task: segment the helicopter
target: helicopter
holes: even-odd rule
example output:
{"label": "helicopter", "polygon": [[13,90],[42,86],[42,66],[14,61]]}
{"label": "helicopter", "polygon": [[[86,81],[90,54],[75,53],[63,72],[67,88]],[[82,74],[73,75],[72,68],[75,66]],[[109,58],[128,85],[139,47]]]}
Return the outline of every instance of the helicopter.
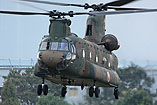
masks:
{"label": "helicopter", "polygon": [[[6,14],[21,15],[45,15],[50,17],[49,35],[44,35],[39,46],[37,62],[35,68],[34,74],[37,76],[42,78],[42,83],[38,85],[37,92],[38,96],[42,94],[47,95],[48,93],[48,85],[45,84],[45,79],[50,81],[54,83],[63,85],[61,92],[61,96],[65,97],[67,90],[67,86],[81,86],[82,91],[85,86],[89,86],[89,96],[92,97],[95,93],[95,97],[98,98],[100,94],[100,87],[114,87],[114,95],[117,100],[119,96],[119,92],[118,87],[120,83],[120,79],[116,71],[118,67],[118,59],[116,55],[111,51],[116,50],[120,47],[117,39],[114,35],[110,34],[105,34],[105,17],[108,15],[113,15],[134,13],[153,12],[157,12],[157,9],[132,8],[125,8],[119,7],[138,0],[119,0],[111,2],[104,4],[94,4],[90,5],[87,3],[83,4],[73,4],[53,2],[37,0],[21,0],[19,1],[47,4],[63,6],[71,6],[78,7],[86,9],[92,9],[92,11],[86,12],[75,12],[71,11],[67,12],[60,12],[56,10],[50,11],[46,11],[42,13],[40,12],[28,12],[6,11],[0,11],[0,13]],[[83,39],[79,37],[74,33],[72,33],[70,28],[71,20],[64,17],[68,16],[72,17],[77,15],[89,15],[87,21],[85,37]],[[116,11],[107,11],[110,9],[114,9]]]}

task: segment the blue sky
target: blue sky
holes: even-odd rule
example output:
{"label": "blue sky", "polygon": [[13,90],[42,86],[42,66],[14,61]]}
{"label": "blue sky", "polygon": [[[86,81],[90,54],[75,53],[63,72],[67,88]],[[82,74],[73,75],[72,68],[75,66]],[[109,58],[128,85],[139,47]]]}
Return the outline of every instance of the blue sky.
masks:
{"label": "blue sky", "polygon": [[[157,61],[157,13],[141,13],[143,14],[121,15],[107,16],[106,21],[106,27],[107,33],[111,33],[115,35],[119,40],[121,46],[119,50],[114,51],[117,55],[120,60],[143,60]],[[20,16],[4,15],[0,14],[0,48],[1,50],[0,54],[0,58],[25,59],[29,59],[31,58],[36,59],[37,52],[39,44],[41,40],[42,36],[48,34],[49,17],[43,16]],[[77,16],[70,18],[72,22],[71,28],[72,32],[77,34],[78,36],[83,37],[85,33],[86,24],[86,20],[87,16]],[[9,2],[13,0],[0,0],[0,10],[7,10],[30,11],[34,11],[43,12],[33,8],[18,4]],[[128,7],[157,8],[157,0],[139,0],[139,1],[123,6]],[[68,8],[53,6],[31,3],[32,4],[44,8],[48,10],[52,10],[56,9],[62,11],[67,11],[71,10],[78,11],[86,11],[79,8]],[[81,0],[77,1],[71,0],[47,0],[49,1],[53,1],[71,3],[85,3],[87,2],[91,3],[108,2],[112,0]]]}

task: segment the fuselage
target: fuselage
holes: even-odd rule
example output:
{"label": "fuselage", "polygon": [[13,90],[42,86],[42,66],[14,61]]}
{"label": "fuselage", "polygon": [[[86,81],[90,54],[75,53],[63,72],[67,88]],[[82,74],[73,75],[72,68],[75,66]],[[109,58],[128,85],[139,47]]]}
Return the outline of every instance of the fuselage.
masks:
{"label": "fuselage", "polygon": [[75,34],[71,33],[72,34],[67,37],[63,37],[56,41],[52,40],[47,36],[44,37],[40,45],[38,57],[38,61],[35,68],[35,75],[49,80],[57,84],[67,85],[82,86],[80,85],[89,86],[96,86],[103,87],[118,86],[120,80],[118,75],[116,71],[117,69],[118,64],[118,60],[116,56],[111,52],[107,51],[101,44],[101,46],[78,37]]}

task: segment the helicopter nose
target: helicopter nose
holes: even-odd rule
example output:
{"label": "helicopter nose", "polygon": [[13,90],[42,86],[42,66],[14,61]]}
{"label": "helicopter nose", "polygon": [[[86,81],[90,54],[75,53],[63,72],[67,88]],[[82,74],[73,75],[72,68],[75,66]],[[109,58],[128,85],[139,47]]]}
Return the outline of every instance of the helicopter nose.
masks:
{"label": "helicopter nose", "polygon": [[55,67],[58,63],[62,61],[63,55],[63,53],[62,52],[54,51],[44,51],[42,54],[42,61],[47,65],[51,67]]}

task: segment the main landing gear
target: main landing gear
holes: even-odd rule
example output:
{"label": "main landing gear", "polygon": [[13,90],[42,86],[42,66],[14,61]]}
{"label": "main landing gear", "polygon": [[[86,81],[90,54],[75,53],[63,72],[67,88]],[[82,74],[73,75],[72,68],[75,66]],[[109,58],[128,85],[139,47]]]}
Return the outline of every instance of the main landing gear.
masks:
{"label": "main landing gear", "polygon": [[47,95],[48,93],[48,85],[45,85],[44,82],[44,77],[43,80],[42,84],[38,85],[37,92],[37,93],[39,97],[42,93],[42,91],[44,95]]}
{"label": "main landing gear", "polygon": [[95,88],[91,86],[89,89],[89,96],[92,97],[93,97],[94,92],[95,93],[95,97],[98,98],[100,94],[100,89],[97,87]]}
{"label": "main landing gear", "polygon": [[115,87],[114,92],[115,99],[118,99],[119,97],[119,92],[118,87]]}

